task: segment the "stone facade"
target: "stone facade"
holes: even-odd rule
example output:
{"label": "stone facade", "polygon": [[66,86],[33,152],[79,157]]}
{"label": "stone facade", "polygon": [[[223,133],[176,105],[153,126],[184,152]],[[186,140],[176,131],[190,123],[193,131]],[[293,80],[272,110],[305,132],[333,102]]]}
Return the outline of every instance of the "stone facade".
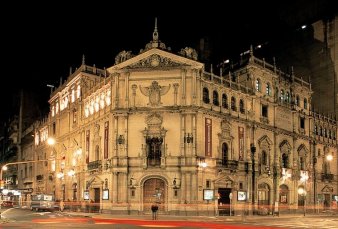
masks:
{"label": "stone facade", "polygon": [[[152,40],[137,56],[125,51],[117,55],[115,65],[106,69],[100,69],[82,64],[63,84],[52,93],[49,101],[51,109],[48,119],[35,127],[35,144],[24,148],[21,159],[50,160],[45,163],[40,162],[19,166],[19,188],[33,188],[33,193],[43,192],[54,193],[56,198],[73,201],[75,207],[84,210],[89,201],[95,202],[96,210],[104,212],[138,214],[149,213],[151,204],[158,203],[160,212],[171,214],[198,215],[230,214],[247,211],[265,214],[272,212],[290,212],[302,209],[304,196],[297,192],[302,187],[306,192],[306,203],[309,209],[322,209],[325,202],[327,208],[338,191],[337,174],[337,130],[336,121],[313,113],[310,106],[312,94],[311,85],[298,77],[277,71],[276,67],[256,58],[251,49],[247,59],[232,72],[216,74],[204,71],[204,64],[197,61],[197,52],[190,48],[182,49],[179,54],[171,53],[159,39],[156,28]],[[54,137],[57,143],[51,147],[46,144],[47,137]],[[334,156],[332,161],[326,161],[328,155]],[[32,177],[31,182],[24,182],[28,176]]]}

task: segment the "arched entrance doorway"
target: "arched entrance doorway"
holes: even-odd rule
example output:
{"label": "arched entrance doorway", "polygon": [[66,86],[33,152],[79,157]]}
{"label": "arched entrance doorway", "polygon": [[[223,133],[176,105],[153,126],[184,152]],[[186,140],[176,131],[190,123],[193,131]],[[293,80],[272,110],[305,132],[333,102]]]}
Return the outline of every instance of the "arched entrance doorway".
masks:
{"label": "arched entrance doorway", "polygon": [[258,213],[262,215],[265,215],[269,213],[270,211],[270,189],[269,185],[265,183],[262,183],[258,185]]}
{"label": "arched entrance doorway", "polygon": [[149,179],[144,182],[143,191],[143,210],[146,211],[151,211],[151,205],[155,203],[159,206],[159,211],[164,211],[165,209],[166,189],[164,180],[157,178],[153,178]]}
{"label": "arched entrance doorway", "polygon": [[289,194],[289,190],[287,185],[283,184],[279,186],[279,200],[280,204],[279,211],[281,212],[285,210],[288,210]]}

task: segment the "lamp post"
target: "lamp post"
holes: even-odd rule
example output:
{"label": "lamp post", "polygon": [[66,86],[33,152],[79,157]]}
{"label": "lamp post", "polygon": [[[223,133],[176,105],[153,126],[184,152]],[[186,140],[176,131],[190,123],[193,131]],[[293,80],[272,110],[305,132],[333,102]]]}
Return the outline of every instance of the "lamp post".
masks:
{"label": "lamp post", "polygon": [[252,166],[252,196],[251,194],[252,200],[252,211],[254,216],[255,212],[255,156],[256,148],[254,144],[255,143],[251,143],[251,147],[250,148],[251,152]]}

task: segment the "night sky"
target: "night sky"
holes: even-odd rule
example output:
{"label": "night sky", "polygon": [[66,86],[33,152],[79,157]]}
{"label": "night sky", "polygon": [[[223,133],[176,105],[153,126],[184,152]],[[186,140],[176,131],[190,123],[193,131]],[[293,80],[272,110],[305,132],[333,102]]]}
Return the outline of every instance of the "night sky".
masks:
{"label": "night sky", "polygon": [[[65,80],[69,74],[70,67],[74,69],[80,66],[83,53],[86,58],[86,64],[95,65],[100,68],[113,66],[116,55],[123,50],[132,50],[135,55],[151,40],[154,27],[154,18],[158,17],[158,28],[160,40],[170,47],[174,53],[187,46],[195,47],[201,37],[209,37],[213,48],[212,63],[216,64],[224,60],[238,57],[240,53],[247,50],[250,45],[267,44],[275,40],[289,32],[295,30],[305,23],[310,23],[331,13],[338,8],[333,6],[333,0],[309,1],[302,0],[292,1],[270,1],[269,5],[261,1],[238,1],[234,3],[215,1],[205,1],[201,4],[197,2],[193,5],[179,1],[144,1],[136,4],[128,1],[120,2],[116,6],[113,1],[106,5],[98,1],[88,4],[81,2],[68,4],[57,1],[47,1],[39,5],[33,1],[14,2],[6,8],[2,6],[1,13],[1,54],[2,58],[1,67],[1,90],[2,104],[0,120],[5,120],[10,113],[16,113],[14,107],[18,107],[17,92],[20,88],[33,91],[38,95],[34,98],[42,109],[46,107],[50,90],[46,85],[51,84],[58,85],[61,77]],[[300,9],[308,8],[310,13],[302,13]],[[5,78],[9,84],[3,82]]]}

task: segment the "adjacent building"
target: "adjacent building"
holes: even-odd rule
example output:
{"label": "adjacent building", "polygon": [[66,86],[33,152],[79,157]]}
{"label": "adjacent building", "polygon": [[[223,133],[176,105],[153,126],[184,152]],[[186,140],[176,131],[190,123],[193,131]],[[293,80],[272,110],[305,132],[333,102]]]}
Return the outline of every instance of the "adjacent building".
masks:
{"label": "adjacent building", "polygon": [[[122,51],[116,57],[114,65],[104,70],[86,65],[84,58],[81,66],[50,95],[50,112],[47,119],[34,124],[34,141],[23,145],[19,161],[30,160],[34,162],[18,165],[18,186],[28,192],[21,197],[29,203],[30,193],[52,193],[59,199],[72,201],[74,209],[84,210],[91,201],[97,210],[103,212],[137,214],[149,213],[152,204],[158,204],[160,212],[168,214],[201,215],[210,214],[230,215],[235,212],[251,212],[262,214],[299,211],[304,209],[304,203],[311,212],[334,207],[333,202],[338,195],[337,168],[337,127],[336,120],[314,113],[311,108],[313,92],[310,83],[295,75],[282,73],[277,67],[255,57],[252,49],[236,68],[229,72],[206,72],[204,64],[198,61],[198,55],[194,49],[187,47],[176,54],[167,49],[165,44],[160,41],[156,26],[151,41],[136,55],[129,51]],[[47,145],[48,137],[53,137],[56,141],[54,145]]]}

